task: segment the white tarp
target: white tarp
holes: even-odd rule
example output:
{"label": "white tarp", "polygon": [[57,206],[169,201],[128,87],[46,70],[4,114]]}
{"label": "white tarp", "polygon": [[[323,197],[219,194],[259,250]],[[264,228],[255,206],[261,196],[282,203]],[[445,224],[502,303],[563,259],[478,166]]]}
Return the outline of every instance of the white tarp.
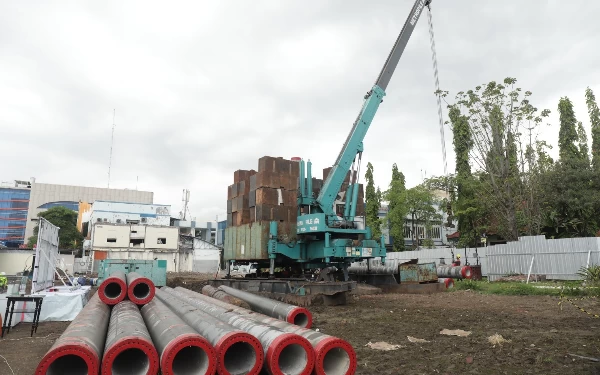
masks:
{"label": "white tarp", "polygon": [[[79,289],[73,291],[69,291],[68,287],[61,286],[55,288],[59,290],[56,292],[49,292],[45,291],[34,294],[37,295],[45,295],[42,304],[39,322],[54,321],[72,321],[88,302],[90,294],[91,286],[83,286]],[[32,322],[33,318],[33,313],[14,313],[11,326],[15,326],[18,322]],[[15,304],[15,310],[28,310],[33,311],[35,308],[35,302],[19,302]],[[0,295],[0,312],[4,321],[7,303],[6,294]]]}
{"label": "white tarp", "polygon": [[58,250],[59,238],[58,233],[60,228],[52,224],[40,216],[39,221],[38,241],[37,239],[35,264],[33,272],[32,283],[32,294],[44,290],[53,286],[56,262],[59,258]]}

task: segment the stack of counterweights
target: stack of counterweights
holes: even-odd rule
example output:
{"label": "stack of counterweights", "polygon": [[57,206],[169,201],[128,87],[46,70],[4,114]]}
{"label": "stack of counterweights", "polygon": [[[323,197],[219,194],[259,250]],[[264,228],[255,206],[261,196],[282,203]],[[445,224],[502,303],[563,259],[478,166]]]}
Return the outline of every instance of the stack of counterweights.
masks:
{"label": "stack of counterweights", "polygon": [[[240,226],[254,222],[275,221],[286,224],[296,223],[296,219],[298,214],[297,199],[299,191],[299,162],[277,157],[264,156],[258,160],[258,170],[238,170],[234,172],[234,183],[228,187],[227,208],[227,227]],[[344,197],[350,178],[350,173],[348,173],[336,200],[336,211],[341,217],[344,210],[345,201]],[[314,198],[318,196],[324,182],[332,168],[324,168],[323,173],[323,179],[312,177],[312,187]],[[363,185],[359,184],[356,215],[363,216],[365,211],[364,202],[364,192]]]}

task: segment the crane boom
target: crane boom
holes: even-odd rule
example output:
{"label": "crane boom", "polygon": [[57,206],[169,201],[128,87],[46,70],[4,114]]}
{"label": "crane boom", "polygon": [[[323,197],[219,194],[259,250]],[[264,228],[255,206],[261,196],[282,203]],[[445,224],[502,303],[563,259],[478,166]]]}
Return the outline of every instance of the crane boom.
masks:
{"label": "crane boom", "polygon": [[[402,55],[419,18],[425,7],[430,5],[431,0],[416,0],[408,17],[373,87],[365,96],[363,105],[343,146],[315,202],[326,216],[335,216],[334,203],[338,193],[351,166],[357,155],[363,151],[363,140],[383,98],[386,94],[385,91]],[[352,207],[353,213],[356,207]]]}

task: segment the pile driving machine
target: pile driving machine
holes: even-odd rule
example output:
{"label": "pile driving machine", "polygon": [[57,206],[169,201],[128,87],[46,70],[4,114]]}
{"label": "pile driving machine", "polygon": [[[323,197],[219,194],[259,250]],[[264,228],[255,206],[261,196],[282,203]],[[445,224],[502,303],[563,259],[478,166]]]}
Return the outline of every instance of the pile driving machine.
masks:
{"label": "pile driving machine", "polygon": [[[278,221],[270,221],[268,242],[269,270],[270,278],[274,278],[274,271],[280,264],[301,263],[303,271],[313,268],[325,268],[320,272],[327,275],[332,270],[341,270],[344,274],[344,280],[348,280],[347,267],[353,262],[379,257],[385,262],[386,250],[383,238],[372,238],[372,231],[362,221],[356,219],[356,208],[359,189],[358,179],[364,139],[374,117],[386,93],[385,91],[420,16],[430,4],[431,0],[416,0],[406,21],[375,83],[364,97],[364,103],[340,152],[318,195],[313,196],[311,162],[300,161],[300,170],[296,240],[291,243],[278,240]],[[345,205],[343,216],[337,214],[334,205],[344,181],[349,174],[350,181],[344,197]]]}

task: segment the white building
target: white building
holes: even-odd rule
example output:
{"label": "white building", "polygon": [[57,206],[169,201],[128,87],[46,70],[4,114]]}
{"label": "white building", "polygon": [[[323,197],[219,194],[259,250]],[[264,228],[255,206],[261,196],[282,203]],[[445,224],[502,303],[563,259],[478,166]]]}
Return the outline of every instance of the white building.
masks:
{"label": "white building", "polygon": [[101,259],[167,260],[167,272],[191,271],[192,266],[192,252],[179,250],[179,231],[177,227],[130,224],[95,224],[92,232],[91,247],[94,264],[93,268],[96,272]]}
{"label": "white building", "polygon": [[200,238],[183,235],[180,235],[180,251],[189,252],[193,252],[193,260],[191,268],[191,271],[202,273],[217,273],[219,269],[221,256],[221,249],[213,244]]}
{"label": "white building", "polygon": [[170,223],[171,205],[130,203],[128,202],[118,202],[97,200],[92,203],[90,210],[82,214],[82,221],[94,224],[99,223],[130,224],[160,225],[169,227]]}

